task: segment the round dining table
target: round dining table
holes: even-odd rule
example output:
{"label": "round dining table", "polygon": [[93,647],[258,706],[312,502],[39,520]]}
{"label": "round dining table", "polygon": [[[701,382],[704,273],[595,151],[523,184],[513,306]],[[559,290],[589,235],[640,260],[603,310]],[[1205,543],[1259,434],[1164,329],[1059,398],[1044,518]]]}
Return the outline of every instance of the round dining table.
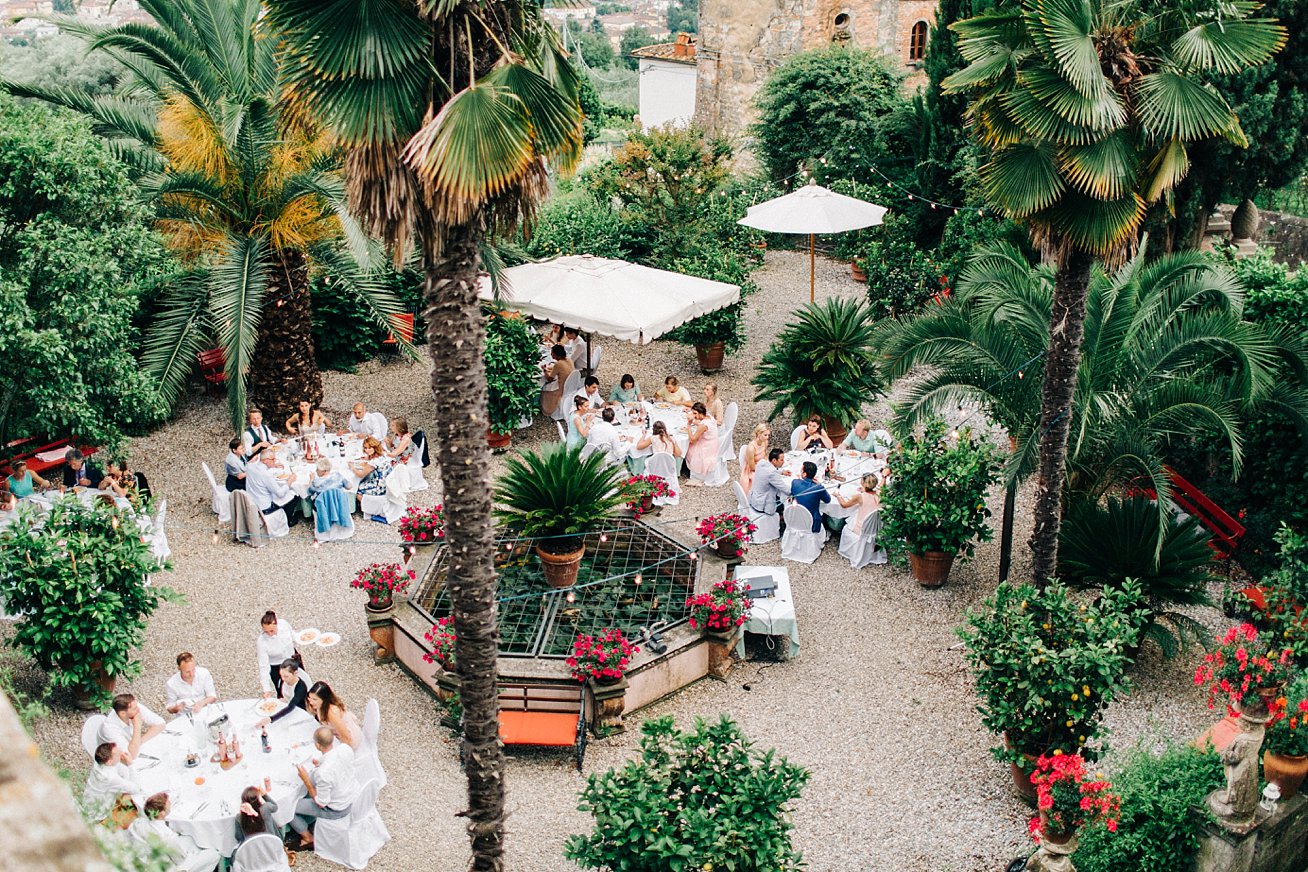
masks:
{"label": "round dining table", "polygon": [[615,422],[620,438],[631,446],[626,456],[635,457],[646,457],[652,455],[653,448],[636,449],[635,445],[646,430],[652,429],[654,422],[663,421],[668,433],[680,448],[684,458],[689,442],[687,408],[673,404],[645,402],[619,404],[614,407],[616,413]]}
{"label": "round dining table", "polygon": [[[212,848],[229,857],[237,846],[235,827],[242,791],[249,786],[262,786],[265,778],[271,780],[271,797],[279,804],[273,820],[282,827],[292,819],[297,801],[307,794],[295,768],[317,756],[312,734],[319,724],[299,708],[267,728],[270,750],[263,751],[258,721],[281,708],[259,698],[216,702],[193,716],[182,715],[169,722],[164,731],[144,744],[131,768],[133,779],[142,787],[145,796],[167,791],[173,804],[166,823],[177,832],[191,837],[201,848]],[[212,724],[225,716],[224,736],[237,735],[243,759],[228,769],[211,760],[217,749]],[[187,756],[196,753],[199,764],[188,768]]]}
{"label": "round dining table", "polygon": [[[814,462],[818,468],[817,482],[825,486],[832,498],[830,502],[821,505],[822,514],[835,518],[846,518],[852,516],[858,509],[857,503],[847,508],[840,504],[838,497],[849,499],[860,493],[862,476],[883,469],[886,464],[880,457],[857,452],[827,449],[813,452],[792,450],[786,453],[782,471],[790,473],[790,477],[799,478],[804,461]],[[836,479],[826,479],[824,471],[834,455]]]}
{"label": "round dining table", "polygon": [[312,440],[318,456],[328,458],[334,472],[341,474],[346,484],[346,490],[352,493],[356,492],[360,480],[351,470],[350,463],[360,461],[363,455],[362,447],[365,436],[353,432],[341,435],[329,434],[313,434],[288,440],[275,449],[278,460],[295,477],[287,482],[292,491],[302,499],[307,498],[309,485],[315,473],[316,461],[303,460],[305,440]]}

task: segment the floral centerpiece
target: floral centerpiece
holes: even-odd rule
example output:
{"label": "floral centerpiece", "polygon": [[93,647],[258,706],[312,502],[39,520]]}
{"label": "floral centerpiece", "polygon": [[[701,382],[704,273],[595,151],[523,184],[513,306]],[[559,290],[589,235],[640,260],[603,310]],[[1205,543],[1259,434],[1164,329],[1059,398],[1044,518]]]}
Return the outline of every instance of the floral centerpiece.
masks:
{"label": "floral centerpiece", "polygon": [[639,475],[628,478],[627,482],[628,494],[630,498],[627,504],[628,509],[638,518],[652,509],[654,500],[658,499],[675,497],[676,493],[670,487],[663,477],[655,475]]}
{"label": "floral centerpiece", "polygon": [[423,655],[423,661],[436,664],[449,671],[454,671],[456,662],[455,653],[456,636],[453,627],[452,617],[439,618],[435,623],[424,635],[426,639],[432,646],[432,651]]}
{"label": "floral centerpiece", "polygon": [[575,679],[583,684],[590,679],[600,683],[615,683],[623,677],[633,655],[639,651],[639,647],[630,642],[620,630],[607,628],[594,635],[582,633],[575,638],[572,653],[565,661]]}
{"label": "floral centerpiece", "polygon": [[1206,686],[1209,709],[1215,709],[1218,698],[1224,698],[1228,714],[1234,716],[1238,714],[1240,704],[1246,693],[1266,690],[1269,701],[1275,698],[1273,690],[1283,687],[1289,677],[1291,666],[1290,649],[1275,650],[1258,644],[1258,631],[1252,624],[1243,623],[1229,629],[1217,647],[1205,655],[1204,660],[1195,671],[1194,680],[1195,686]]}
{"label": "floral centerpiece", "polygon": [[380,609],[389,607],[395,594],[405,592],[415,577],[413,570],[406,570],[396,563],[379,564],[375,563],[358,572],[350,584],[351,588],[363,590],[368,593],[370,607]]}
{"label": "floral centerpiece", "polygon": [[1051,841],[1064,842],[1080,828],[1088,824],[1102,823],[1111,832],[1116,832],[1120,806],[1120,797],[1110,792],[1111,784],[1098,773],[1094,779],[1088,778],[1084,758],[1078,754],[1065,754],[1056,750],[1051,755],[1039,757],[1030,781],[1036,786],[1039,815],[1030,819],[1029,830],[1037,842],[1043,838]]}
{"label": "floral centerpiece", "polygon": [[443,539],[445,534],[445,522],[443,504],[438,504],[430,507],[410,507],[399,521],[399,531],[402,541],[408,544],[433,544]]}
{"label": "floral centerpiece", "polygon": [[728,634],[745,622],[745,616],[748,610],[748,600],[744,592],[749,585],[742,585],[735,579],[728,578],[714,584],[710,591],[687,597],[686,604],[691,610],[689,621],[691,627],[714,633]]}
{"label": "floral centerpiece", "polygon": [[745,552],[745,545],[751,540],[751,536],[758,527],[743,515],[731,512],[725,512],[706,517],[698,525],[697,532],[702,544],[714,546],[721,557],[734,558],[742,557]]}

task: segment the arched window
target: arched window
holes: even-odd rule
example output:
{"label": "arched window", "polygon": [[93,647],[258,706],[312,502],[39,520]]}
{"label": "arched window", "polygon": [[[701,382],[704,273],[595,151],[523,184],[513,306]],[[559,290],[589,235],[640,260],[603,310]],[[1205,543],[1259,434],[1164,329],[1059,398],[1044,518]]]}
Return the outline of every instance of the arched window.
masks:
{"label": "arched window", "polygon": [[909,62],[924,60],[928,34],[928,25],[924,20],[914,23],[911,30],[909,50]]}

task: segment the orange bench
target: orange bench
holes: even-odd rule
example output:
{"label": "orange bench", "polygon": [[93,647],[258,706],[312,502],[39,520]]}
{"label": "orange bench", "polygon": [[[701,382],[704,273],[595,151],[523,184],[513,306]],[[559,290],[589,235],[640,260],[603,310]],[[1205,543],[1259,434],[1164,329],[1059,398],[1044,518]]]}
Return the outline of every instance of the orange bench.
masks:
{"label": "orange bench", "polygon": [[586,742],[585,685],[567,686],[519,683],[501,683],[499,687],[499,731],[501,740],[506,746],[575,747],[578,772],[582,770]]}

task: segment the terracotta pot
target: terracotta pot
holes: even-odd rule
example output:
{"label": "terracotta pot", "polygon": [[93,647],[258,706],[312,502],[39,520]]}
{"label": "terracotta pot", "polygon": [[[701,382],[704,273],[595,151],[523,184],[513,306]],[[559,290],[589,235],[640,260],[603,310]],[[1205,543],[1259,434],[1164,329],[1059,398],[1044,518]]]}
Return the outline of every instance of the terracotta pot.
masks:
{"label": "terracotta pot", "polygon": [[512,441],[512,432],[502,433],[498,433],[488,429],[487,434],[487,438],[488,446],[493,450],[503,450],[509,447]]}
{"label": "terracotta pot", "polygon": [[851,274],[854,281],[861,283],[866,283],[868,278],[866,270],[862,265],[857,262],[851,262]]}
{"label": "terracotta pot", "polygon": [[374,652],[374,662],[379,664],[392,662],[395,658],[395,632],[393,618],[393,599],[388,598],[384,604],[380,603],[375,605],[371,603],[365,604],[365,610],[370,638],[377,646]]}
{"label": "terracotta pot", "polygon": [[654,508],[654,497],[650,494],[646,494],[642,497],[641,504],[641,513],[644,514],[650,513]]}
{"label": "terracotta pot", "polygon": [[744,554],[737,555],[738,550],[743,551],[734,540],[729,541],[720,539],[716,542],[714,547],[717,555],[725,560],[736,560]]}
{"label": "terracotta pot", "polygon": [[1040,816],[1041,838],[1047,842],[1058,845],[1065,845],[1075,837],[1076,833],[1075,829],[1065,832],[1054,829],[1048,812],[1041,811]]}
{"label": "terracotta pot", "polygon": [[695,350],[698,364],[702,372],[706,374],[714,373],[722,368],[725,350],[725,342],[717,342],[704,346],[696,346]]}
{"label": "terracotta pot", "polygon": [[370,601],[365,604],[365,609],[370,615],[376,615],[387,614],[392,610],[394,605],[393,596],[387,596],[383,599],[379,599],[376,601]]}
{"label": "terracotta pot", "polygon": [[436,682],[436,696],[442,702],[449,702],[461,688],[461,680],[459,676],[439,663],[434,677]]}
{"label": "terracotta pot", "polygon": [[848,432],[842,420],[823,415],[824,426],[829,437],[835,445],[839,445],[845,438]]}
{"label": "terracotta pot", "polygon": [[910,553],[909,558],[912,575],[923,587],[934,588],[942,586],[947,579],[955,557],[954,553],[934,551],[928,551],[921,554]]}
{"label": "terracotta pot", "polygon": [[100,662],[92,662],[93,676],[93,683],[79,686],[74,689],[74,701],[77,708],[83,711],[94,711],[99,709],[96,688],[112,696],[116,685],[116,677],[108,675],[104,670]]}
{"label": "terracotta pot", "polygon": [[755,241],[750,243],[751,247],[757,250],[763,251],[767,250],[768,246],[766,239]]}
{"label": "terracotta pot", "polygon": [[619,684],[624,680],[624,676],[611,677],[613,676],[603,676],[589,679],[597,686],[613,686]]}
{"label": "terracotta pot", "polygon": [[1263,752],[1263,765],[1264,777],[1268,782],[1277,784],[1281,792],[1281,801],[1285,801],[1296,795],[1308,773],[1308,755],[1283,755],[1270,752]]}
{"label": "terracotta pot", "polygon": [[[1034,805],[1037,798],[1037,789],[1031,780],[1031,774],[1034,770],[1038,756],[1021,752],[1031,769],[1026,770],[1014,763],[1010,763],[1010,769],[1015,791],[1022,800]],[[1010,751],[1014,750],[1011,742],[1005,733],[1005,747]]]}
{"label": "terracotta pot", "polygon": [[708,644],[708,674],[712,677],[723,680],[729,675],[735,665],[734,654],[737,629],[727,633],[706,630],[703,635]]}
{"label": "terracotta pot", "polygon": [[535,551],[541,563],[547,583],[554,588],[562,588],[571,587],[576,581],[578,575],[580,563],[585,551],[584,545],[573,552],[562,554],[553,554],[545,551],[537,544]]}

